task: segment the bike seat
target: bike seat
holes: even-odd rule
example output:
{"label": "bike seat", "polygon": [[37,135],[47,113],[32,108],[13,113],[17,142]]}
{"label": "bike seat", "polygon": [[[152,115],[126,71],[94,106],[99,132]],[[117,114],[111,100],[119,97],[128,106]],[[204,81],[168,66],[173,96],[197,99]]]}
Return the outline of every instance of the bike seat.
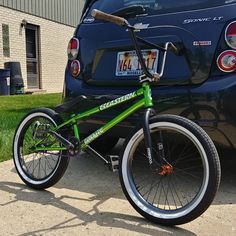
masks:
{"label": "bike seat", "polygon": [[80,96],[73,98],[73,99],[66,102],[57,106],[55,109],[56,112],[59,113],[69,113],[76,110],[76,107],[80,106],[78,105],[80,104],[88,99],[88,97],[84,95],[80,95]]}

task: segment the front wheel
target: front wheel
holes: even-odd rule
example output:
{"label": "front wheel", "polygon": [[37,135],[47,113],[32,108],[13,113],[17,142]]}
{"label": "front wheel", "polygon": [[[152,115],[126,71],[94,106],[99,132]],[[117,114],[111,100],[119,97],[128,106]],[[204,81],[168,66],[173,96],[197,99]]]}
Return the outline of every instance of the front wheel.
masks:
{"label": "front wheel", "polygon": [[[152,118],[149,125],[152,139],[152,150],[154,167],[149,165],[145,146],[143,130],[141,126],[136,129],[125,142],[119,170],[120,170],[120,179],[122,188],[127,198],[134,208],[142,215],[149,220],[156,223],[167,225],[174,225],[186,223],[200,216],[209,206],[213,200],[219,185],[220,179],[220,164],[218,155],[215,146],[204,130],[192,122],[184,118],[172,115],[163,115]],[[161,134],[164,151],[164,158],[162,158],[158,148],[160,141]]]}
{"label": "front wheel", "polygon": [[[13,158],[16,169],[18,173],[21,178],[26,184],[32,188],[37,189],[44,189],[49,187],[55,184],[63,175],[68,165],[69,161],[69,157],[65,151],[58,151],[57,148],[60,147],[60,143],[51,135],[47,131],[54,128],[59,125],[62,121],[59,115],[52,110],[44,108],[40,109],[36,109],[27,114],[22,120],[16,130],[13,143]],[[50,147],[52,151],[35,151],[34,148],[38,143],[42,147]]]}

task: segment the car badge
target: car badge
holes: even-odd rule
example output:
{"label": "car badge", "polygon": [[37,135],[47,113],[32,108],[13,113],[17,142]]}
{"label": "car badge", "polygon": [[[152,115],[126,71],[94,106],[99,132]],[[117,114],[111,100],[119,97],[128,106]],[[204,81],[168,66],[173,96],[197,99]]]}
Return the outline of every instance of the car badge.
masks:
{"label": "car badge", "polygon": [[87,17],[89,18],[85,18],[83,21],[83,23],[93,23],[95,19],[92,17]]}
{"label": "car badge", "polygon": [[[148,28],[150,24],[136,23],[134,26],[135,30],[133,31],[138,32],[141,30],[146,29]],[[128,30],[129,29],[125,30],[128,31]]]}
{"label": "car badge", "polygon": [[193,44],[193,46],[211,46],[212,45],[212,41],[194,41]]}
{"label": "car badge", "polygon": [[137,23],[134,25],[134,28],[137,30],[147,29],[149,26],[149,24]]}

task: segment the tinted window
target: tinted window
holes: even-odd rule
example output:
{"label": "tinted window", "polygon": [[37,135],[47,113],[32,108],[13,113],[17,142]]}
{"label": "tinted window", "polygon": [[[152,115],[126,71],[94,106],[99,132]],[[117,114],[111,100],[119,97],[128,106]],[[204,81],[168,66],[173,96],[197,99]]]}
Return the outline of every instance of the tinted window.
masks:
{"label": "tinted window", "polygon": [[205,8],[217,6],[228,4],[235,2],[236,2],[236,0],[180,0],[127,0],[95,0],[93,5],[89,12],[94,8],[99,9],[105,12],[110,13],[117,11],[119,9],[131,6],[132,5],[141,5],[147,8],[150,14],[156,14],[174,12],[191,10]]}
{"label": "tinted window", "polygon": [[92,7],[89,12],[90,12],[94,9],[98,9],[105,12],[110,13],[111,13],[117,10],[118,9],[123,8],[124,6],[124,0],[98,0],[93,2],[95,3],[92,6]]}
{"label": "tinted window", "polygon": [[161,12],[168,12],[183,11],[204,8],[222,5],[226,4],[224,3],[230,1],[220,0],[180,0],[182,1],[176,0],[123,0],[124,4],[124,7],[127,7],[131,5],[143,5],[143,6],[148,8],[153,11],[160,13]]}

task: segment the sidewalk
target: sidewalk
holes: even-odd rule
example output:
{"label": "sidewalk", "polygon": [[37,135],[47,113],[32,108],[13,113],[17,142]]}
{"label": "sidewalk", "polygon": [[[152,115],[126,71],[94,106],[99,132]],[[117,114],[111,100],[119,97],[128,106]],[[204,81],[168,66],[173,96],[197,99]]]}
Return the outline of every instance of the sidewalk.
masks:
{"label": "sidewalk", "polygon": [[156,235],[160,236],[165,235],[224,235],[231,236],[236,235],[236,158],[230,157],[223,163],[223,180],[216,198],[212,206],[200,217],[196,220],[190,223],[176,227],[164,227],[152,224],[143,219],[131,206],[125,198],[122,192],[119,182],[118,174],[110,172],[99,160],[84,156],[77,159],[71,159],[70,165],[65,175],[59,183],[46,191],[36,191],[29,189],[23,184],[18,176],[15,172],[13,165],[13,161],[8,161],[0,164],[0,236],[19,235],[58,235],[91,235],[95,236],[100,235]]}

